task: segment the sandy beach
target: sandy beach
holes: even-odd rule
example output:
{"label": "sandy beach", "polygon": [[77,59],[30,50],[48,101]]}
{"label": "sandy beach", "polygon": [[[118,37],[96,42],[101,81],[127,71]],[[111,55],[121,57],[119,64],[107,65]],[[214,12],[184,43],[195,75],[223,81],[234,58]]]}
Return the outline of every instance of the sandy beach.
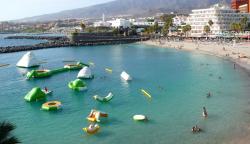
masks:
{"label": "sandy beach", "polygon": [[250,71],[250,42],[237,43],[235,44],[231,43],[227,43],[207,42],[192,42],[191,40],[179,41],[170,41],[164,40],[158,41],[154,40],[149,40],[147,41],[141,42],[148,45],[158,46],[164,48],[172,48],[189,51],[193,51],[202,53],[216,56],[230,60],[236,64]]}

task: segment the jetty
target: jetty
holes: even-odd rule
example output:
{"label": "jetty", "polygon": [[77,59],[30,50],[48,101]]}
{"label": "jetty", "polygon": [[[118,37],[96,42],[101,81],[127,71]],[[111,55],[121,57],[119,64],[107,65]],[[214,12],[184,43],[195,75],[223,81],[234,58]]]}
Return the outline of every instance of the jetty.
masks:
{"label": "jetty", "polygon": [[99,37],[95,39],[96,38],[88,39],[84,39],[80,41],[73,41],[69,38],[65,36],[51,36],[53,37],[47,36],[9,36],[11,37],[6,37],[6,39],[28,39],[43,40],[47,40],[47,42],[31,45],[18,46],[14,46],[0,47],[0,53],[9,53],[13,52],[26,51],[42,49],[54,48],[65,47],[87,46],[105,45],[109,45],[122,44],[131,43],[141,41],[145,41],[150,39],[147,37],[136,36],[124,37],[103,37],[101,38]]}

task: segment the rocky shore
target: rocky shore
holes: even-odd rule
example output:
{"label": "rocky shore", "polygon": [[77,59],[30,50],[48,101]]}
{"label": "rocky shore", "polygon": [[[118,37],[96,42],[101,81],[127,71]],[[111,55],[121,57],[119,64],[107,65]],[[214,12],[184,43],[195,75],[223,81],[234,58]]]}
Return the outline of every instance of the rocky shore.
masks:
{"label": "rocky shore", "polygon": [[59,40],[69,40],[69,38],[65,36],[7,36],[9,37],[5,37],[5,39],[26,39],[41,40],[52,40],[50,41]]}

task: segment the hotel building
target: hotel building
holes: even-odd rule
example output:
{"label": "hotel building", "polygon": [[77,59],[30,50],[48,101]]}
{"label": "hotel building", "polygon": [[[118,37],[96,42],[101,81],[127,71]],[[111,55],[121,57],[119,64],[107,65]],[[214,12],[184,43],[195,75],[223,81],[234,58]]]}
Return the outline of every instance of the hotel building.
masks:
{"label": "hotel building", "polygon": [[232,0],[231,4],[231,8],[235,10],[238,10],[239,12],[246,13],[250,13],[250,0]]}
{"label": "hotel building", "polygon": [[240,13],[235,10],[231,9],[229,6],[222,4],[216,4],[209,8],[205,9],[200,9],[192,10],[192,12],[189,16],[186,24],[190,24],[192,28],[191,32],[191,36],[196,37],[201,37],[205,35],[204,28],[204,26],[209,25],[208,23],[211,19],[213,21],[213,25],[210,27],[211,31],[210,36],[221,36],[222,34],[231,30],[231,24],[234,23],[239,23],[242,18],[247,17],[249,22],[250,20],[250,14],[248,13]]}

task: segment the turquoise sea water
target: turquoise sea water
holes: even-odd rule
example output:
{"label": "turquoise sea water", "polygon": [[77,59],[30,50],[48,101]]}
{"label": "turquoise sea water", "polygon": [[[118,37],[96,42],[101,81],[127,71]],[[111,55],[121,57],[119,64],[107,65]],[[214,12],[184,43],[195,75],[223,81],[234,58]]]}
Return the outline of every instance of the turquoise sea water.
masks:
{"label": "turquoise sea water", "polygon": [[[0,47],[15,46],[30,45],[41,43],[43,43],[47,41],[45,40],[39,40],[23,39],[3,39],[8,36],[20,35],[24,36],[29,35],[31,34],[0,34]],[[51,36],[48,34],[44,35],[47,36]],[[53,36],[55,35],[50,35]],[[34,36],[36,36],[35,34]],[[39,34],[38,36],[40,36]]]}
{"label": "turquoise sea water", "polygon": [[[215,144],[227,143],[235,137],[240,136],[248,132],[245,128],[248,124],[250,120],[248,112],[250,108],[249,90],[250,84],[248,73],[240,69],[234,70],[231,62],[212,56],[169,49],[164,49],[138,44],[130,44],[128,45],[98,46],[88,47],[62,48],[40,50],[34,51],[39,58],[48,62],[40,67],[51,69],[63,67],[63,60],[80,60],[84,62],[94,62],[96,67],[91,67],[95,75],[95,79],[86,81],[88,85],[88,91],[84,92],[75,92],[67,88],[68,82],[75,79],[78,71],[67,72],[55,75],[49,78],[32,80],[26,81],[23,75],[29,70],[15,67],[16,62],[25,52],[5,54],[0,54],[0,63],[7,63],[12,65],[5,68],[0,68],[0,121],[4,120],[8,120],[16,124],[17,128],[14,134],[25,144],[78,144],[82,143],[87,144],[128,144],[126,143],[135,144],[191,144],[195,143],[204,144]],[[23,96],[35,86],[48,87],[54,91],[53,95],[48,97],[47,101],[52,100],[57,100],[61,101],[63,105],[62,110],[55,112],[48,112],[40,110],[41,106],[45,101],[30,103],[24,102]],[[90,136],[83,132],[82,128],[88,125],[86,118],[92,107],[109,113],[109,118],[101,124],[101,128],[98,134]],[[104,104],[99,103],[93,100],[92,95],[107,95],[111,90],[114,94],[114,98],[110,103]],[[134,114],[146,114],[150,120],[146,123],[136,122],[131,119]],[[125,69],[133,78],[132,82],[126,83],[120,80],[120,74]],[[204,132],[197,134],[192,134],[191,131],[192,126],[197,124],[203,128]],[[140,93],[139,88],[143,88],[151,93],[153,99],[150,101]],[[202,119],[202,108],[204,105],[207,109],[209,117],[206,119]],[[110,74],[105,72],[104,68],[112,68],[114,73]],[[209,98],[206,98],[206,94],[210,91],[213,95]],[[217,79],[220,75],[222,79]]]}

